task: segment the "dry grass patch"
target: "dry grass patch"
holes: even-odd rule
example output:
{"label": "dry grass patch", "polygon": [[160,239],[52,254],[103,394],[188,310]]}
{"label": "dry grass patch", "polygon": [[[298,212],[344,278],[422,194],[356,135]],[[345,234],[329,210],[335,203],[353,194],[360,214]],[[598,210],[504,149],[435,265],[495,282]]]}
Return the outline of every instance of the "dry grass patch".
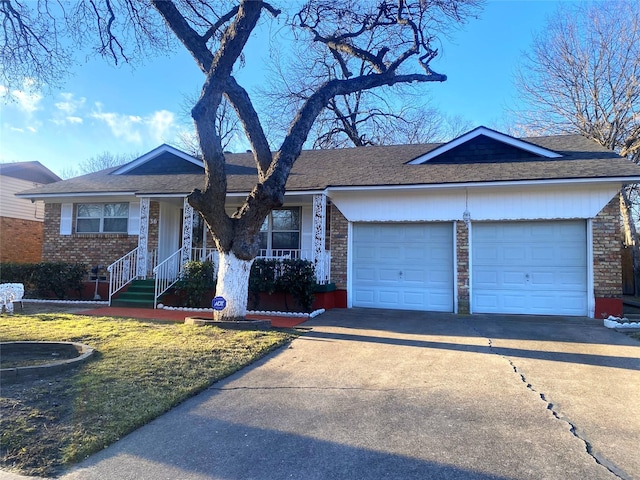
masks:
{"label": "dry grass patch", "polygon": [[214,327],[197,327],[174,323],[59,314],[44,315],[0,317],[0,341],[39,340],[80,342],[97,349],[95,359],[71,371],[43,379],[3,386],[0,395],[0,464],[2,468],[32,475],[51,475],[114,442],[122,436],[143,425],[182,401],[291,340],[295,334],[282,331],[243,331],[225,330]]}

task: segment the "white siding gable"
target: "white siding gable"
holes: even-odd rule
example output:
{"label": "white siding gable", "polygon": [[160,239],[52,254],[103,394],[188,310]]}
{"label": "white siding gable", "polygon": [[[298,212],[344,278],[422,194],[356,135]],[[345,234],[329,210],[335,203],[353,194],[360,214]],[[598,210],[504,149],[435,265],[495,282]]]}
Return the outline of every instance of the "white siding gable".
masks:
{"label": "white siding gable", "polygon": [[34,187],[38,185],[34,182],[6,176],[0,176],[0,216],[42,222],[44,218],[44,203],[40,201],[36,202],[31,202],[31,200],[18,198],[14,194]]}

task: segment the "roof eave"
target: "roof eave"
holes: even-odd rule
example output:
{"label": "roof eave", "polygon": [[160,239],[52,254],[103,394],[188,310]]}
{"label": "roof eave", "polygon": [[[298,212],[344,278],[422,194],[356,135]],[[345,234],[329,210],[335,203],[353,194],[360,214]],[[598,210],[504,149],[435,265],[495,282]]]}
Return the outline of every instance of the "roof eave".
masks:
{"label": "roof eave", "polygon": [[514,180],[494,181],[456,182],[427,184],[417,184],[353,186],[328,186],[324,192],[337,191],[351,191],[400,190],[454,188],[487,187],[526,186],[554,185],[573,184],[587,184],[604,183],[623,184],[640,183],[640,176],[632,177],[608,177],[586,178],[569,178],[547,179]]}

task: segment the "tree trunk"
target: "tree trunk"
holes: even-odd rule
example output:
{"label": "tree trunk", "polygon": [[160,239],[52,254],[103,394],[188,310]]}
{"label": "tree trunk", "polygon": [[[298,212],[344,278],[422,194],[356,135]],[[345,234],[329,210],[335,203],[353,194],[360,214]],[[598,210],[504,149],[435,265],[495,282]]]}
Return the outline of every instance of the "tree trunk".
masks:
{"label": "tree trunk", "polygon": [[237,258],[233,252],[219,252],[218,277],[217,276],[216,296],[225,298],[226,306],[223,310],[214,310],[213,320],[236,321],[246,320],[246,312],[249,281],[249,277],[253,260],[244,260]]}

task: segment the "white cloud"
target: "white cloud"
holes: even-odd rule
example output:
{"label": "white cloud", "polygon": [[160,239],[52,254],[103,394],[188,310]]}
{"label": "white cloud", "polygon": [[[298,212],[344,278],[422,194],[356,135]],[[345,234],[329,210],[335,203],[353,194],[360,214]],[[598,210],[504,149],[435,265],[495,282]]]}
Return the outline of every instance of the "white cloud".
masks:
{"label": "white cloud", "polygon": [[159,143],[164,142],[171,134],[175,124],[175,116],[173,113],[166,110],[155,111],[150,117],[146,117],[145,121],[148,125],[151,136]]}
{"label": "white cloud", "polygon": [[160,143],[173,136],[176,127],[175,122],[175,116],[172,112],[165,110],[156,111],[149,115],[143,117],[136,115],[130,115],[112,112],[104,112],[102,103],[96,103],[96,110],[92,112],[91,117],[107,125],[115,137],[119,138],[131,143],[141,144],[145,140],[150,140],[154,142]]}
{"label": "white cloud", "polygon": [[17,109],[29,115],[40,109],[39,105],[43,98],[43,95],[38,91],[31,91],[30,86],[33,82],[27,80],[24,83],[24,87],[22,90],[18,89],[10,90],[4,85],[0,85],[0,96],[6,105],[9,106],[13,105],[17,107]]}
{"label": "white cloud", "polygon": [[138,116],[115,113],[103,112],[101,103],[96,103],[97,112],[96,110],[90,115],[94,118],[105,123],[110,129],[115,137],[120,138],[132,143],[141,143],[142,139],[142,136],[140,132],[140,127],[142,124],[142,118]]}
{"label": "white cloud", "polygon": [[28,114],[32,114],[39,109],[39,104],[43,97],[41,93],[37,92],[29,93],[25,91],[21,90],[15,90],[8,92],[8,96],[17,103],[18,108],[22,111]]}
{"label": "white cloud", "polygon": [[54,104],[57,109],[61,111],[67,115],[72,115],[82,108],[86,102],[86,98],[83,97],[79,98],[75,98],[73,93],[61,93],[62,101],[58,102]]}

